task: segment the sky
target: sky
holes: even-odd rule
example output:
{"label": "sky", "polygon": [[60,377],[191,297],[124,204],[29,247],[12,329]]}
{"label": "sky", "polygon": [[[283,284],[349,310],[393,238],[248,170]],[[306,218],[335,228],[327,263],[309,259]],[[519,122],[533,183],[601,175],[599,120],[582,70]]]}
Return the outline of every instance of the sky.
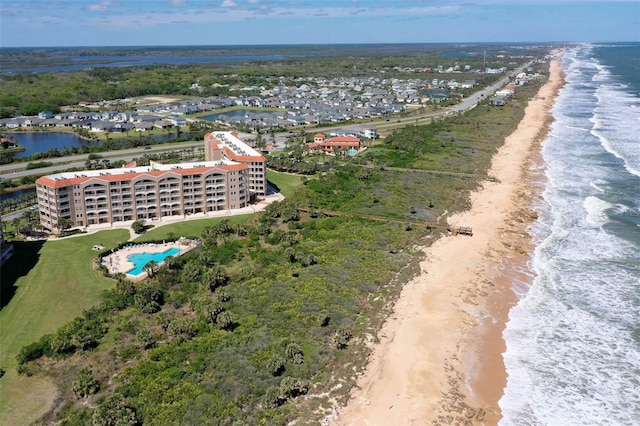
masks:
{"label": "sky", "polygon": [[101,46],[232,45],[283,44],[494,42],[583,42],[640,41],[640,1],[605,0],[312,0],[0,0],[0,47]]}

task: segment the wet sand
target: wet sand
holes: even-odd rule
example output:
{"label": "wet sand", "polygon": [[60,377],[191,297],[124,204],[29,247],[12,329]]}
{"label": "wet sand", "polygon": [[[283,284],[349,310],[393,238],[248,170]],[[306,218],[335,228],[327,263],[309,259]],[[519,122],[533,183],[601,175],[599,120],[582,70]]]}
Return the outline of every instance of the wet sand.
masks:
{"label": "wet sand", "polygon": [[525,116],[494,157],[489,175],[498,179],[485,182],[480,190],[473,193],[471,210],[449,218],[450,225],[473,227],[474,237],[459,236],[443,238],[426,249],[426,257],[421,265],[422,273],[405,286],[391,316],[380,331],[379,342],[374,349],[365,372],[358,380],[347,406],[340,409],[332,425],[405,425],[448,424],[495,425],[501,417],[498,403],[506,383],[506,374],[502,358],[505,347],[502,334],[509,310],[517,300],[512,288],[514,281],[528,281],[526,264],[531,247],[526,227],[536,216],[528,209],[536,193],[528,170],[538,157],[540,141],[547,132],[553,100],[563,81],[560,63],[553,60],[548,81],[526,108]]}

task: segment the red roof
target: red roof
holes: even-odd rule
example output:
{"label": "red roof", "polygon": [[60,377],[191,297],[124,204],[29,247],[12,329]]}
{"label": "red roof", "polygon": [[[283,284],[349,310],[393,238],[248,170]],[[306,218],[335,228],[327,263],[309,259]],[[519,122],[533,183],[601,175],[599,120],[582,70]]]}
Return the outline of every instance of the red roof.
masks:
{"label": "red roof", "polygon": [[340,142],[361,143],[361,141],[359,138],[351,136],[335,136],[325,141],[328,142]]}
{"label": "red roof", "polygon": [[146,175],[155,177],[173,173],[181,175],[196,174],[204,173],[214,168],[218,168],[223,170],[232,171],[242,170],[248,167],[243,164],[234,164],[230,165],[223,165],[212,167],[204,167],[180,169],[162,170],[155,170],[133,173],[106,174],[95,176],[81,176],[63,179],[53,179],[47,176],[43,176],[36,180],[36,183],[52,188],[60,188],[83,183],[90,180],[95,179],[108,182],[130,180],[140,176]]}

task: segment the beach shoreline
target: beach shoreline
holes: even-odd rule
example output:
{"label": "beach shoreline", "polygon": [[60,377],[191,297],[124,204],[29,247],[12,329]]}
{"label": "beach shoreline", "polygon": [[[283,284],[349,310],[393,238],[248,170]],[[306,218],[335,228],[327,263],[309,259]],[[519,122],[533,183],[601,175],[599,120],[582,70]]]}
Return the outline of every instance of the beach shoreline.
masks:
{"label": "beach shoreline", "polygon": [[451,217],[448,224],[455,226],[471,226],[474,231],[473,237],[444,237],[425,249],[425,259],[421,264],[421,273],[405,286],[396,304],[394,312],[380,330],[378,343],[371,354],[366,370],[358,379],[347,405],[339,410],[331,424],[343,426],[350,425],[497,424],[501,417],[498,402],[503,393],[507,378],[502,356],[506,345],[502,337],[510,308],[518,301],[513,289],[514,280],[526,283],[529,279],[527,264],[532,246],[526,228],[536,217],[530,208],[538,192],[532,181],[532,165],[539,161],[540,144],[546,135],[551,121],[550,109],[563,82],[561,64],[555,59],[550,65],[549,78],[526,108],[524,117],[493,158],[489,175],[495,179],[485,181],[480,189],[471,194],[471,209]]}

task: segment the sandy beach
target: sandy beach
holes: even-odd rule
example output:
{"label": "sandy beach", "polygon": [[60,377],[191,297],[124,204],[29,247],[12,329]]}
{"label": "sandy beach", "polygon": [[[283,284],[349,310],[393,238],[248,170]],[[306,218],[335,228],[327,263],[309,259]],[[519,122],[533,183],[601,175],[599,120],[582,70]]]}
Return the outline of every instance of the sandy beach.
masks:
{"label": "sandy beach", "polygon": [[512,287],[515,280],[527,281],[526,265],[530,243],[526,227],[535,217],[529,207],[536,194],[531,184],[530,166],[538,160],[540,143],[547,131],[550,120],[549,110],[563,81],[560,62],[552,61],[549,79],[526,108],[525,116],[494,157],[489,175],[498,179],[483,184],[481,189],[472,194],[472,206],[470,210],[450,218],[449,223],[455,226],[471,226],[474,231],[473,237],[459,236],[442,238],[426,250],[426,256],[421,265],[422,273],[405,286],[391,316],[378,334],[380,341],[374,349],[365,372],[358,380],[347,406],[340,409],[332,425],[447,425],[452,424],[494,425],[502,418],[498,404],[506,382],[506,374],[501,356],[505,347],[502,334],[509,310],[516,300]]}

